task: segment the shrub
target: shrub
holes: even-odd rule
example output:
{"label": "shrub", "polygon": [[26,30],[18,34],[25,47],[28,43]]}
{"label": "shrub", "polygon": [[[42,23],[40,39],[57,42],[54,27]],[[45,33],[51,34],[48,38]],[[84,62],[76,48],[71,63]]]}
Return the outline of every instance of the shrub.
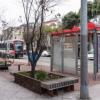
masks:
{"label": "shrub", "polygon": [[48,76],[46,72],[42,71],[37,71],[35,75],[35,78],[39,80],[45,80],[47,77]]}

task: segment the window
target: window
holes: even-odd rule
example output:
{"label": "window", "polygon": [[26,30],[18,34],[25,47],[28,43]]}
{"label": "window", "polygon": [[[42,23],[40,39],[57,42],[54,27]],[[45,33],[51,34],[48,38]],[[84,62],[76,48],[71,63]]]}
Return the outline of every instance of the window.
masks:
{"label": "window", "polygon": [[10,45],[10,50],[14,50],[14,46],[11,42]]}
{"label": "window", "polygon": [[5,43],[0,43],[0,49],[2,50],[6,50],[7,48],[7,44]]}
{"label": "window", "polygon": [[15,50],[18,51],[23,51],[23,43],[19,41],[16,41],[15,44]]}

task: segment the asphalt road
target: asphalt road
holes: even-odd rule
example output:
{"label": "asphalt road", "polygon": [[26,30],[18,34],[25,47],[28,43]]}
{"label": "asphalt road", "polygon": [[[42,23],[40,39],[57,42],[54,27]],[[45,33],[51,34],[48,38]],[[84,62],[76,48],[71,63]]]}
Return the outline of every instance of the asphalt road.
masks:
{"label": "asphalt road", "polygon": [[[40,64],[43,65],[50,66],[50,58],[52,57],[40,57],[39,61],[38,62],[39,66]],[[25,54],[24,57],[21,59],[15,59],[16,61],[25,62],[23,63],[28,63],[28,58]]]}
{"label": "asphalt road", "polygon": [[[51,58],[52,57],[40,57],[40,58],[37,64],[40,65],[50,66]],[[88,72],[93,73],[93,60],[88,60]],[[15,61],[23,63],[28,63],[28,62],[26,54],[22,59],[15,59]],[[79,59],[78,64],[80,67],[80,61]],[[68,62],[71,63],[73,62]]]}

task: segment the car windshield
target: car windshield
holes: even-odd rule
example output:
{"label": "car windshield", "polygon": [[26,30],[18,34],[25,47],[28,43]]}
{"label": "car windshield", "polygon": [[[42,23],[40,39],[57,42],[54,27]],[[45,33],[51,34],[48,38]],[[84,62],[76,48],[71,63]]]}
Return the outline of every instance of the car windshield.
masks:
{"label": "car windshield", "polygon": [[95,51],[91,50],[87,53],[89,54],[93,54],[93,52]]}
{"label": "car windshield", "polygon": [[23,43],[18,41],[19,42],[15,42],[15,50],[18,51],[22,51],[23,49]]}

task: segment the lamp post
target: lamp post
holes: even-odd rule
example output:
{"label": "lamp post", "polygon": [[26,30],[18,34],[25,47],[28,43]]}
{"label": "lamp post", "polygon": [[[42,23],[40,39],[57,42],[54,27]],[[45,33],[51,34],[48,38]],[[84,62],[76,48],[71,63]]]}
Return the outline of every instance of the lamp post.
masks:
{"label": "lamp post", "polygon": [[89,98],[88,81],[88,67],[87,60],[88,62],[87,57],[87,42],[88,44],[87,39],[88,41],[87,35],[88,31],[87,30],[87,0],[81,0],[81,35],[80,33],[81,39],[81,74],[80,78],[81,76],[80,90],[80,99],[83,100],[88,100]]}

